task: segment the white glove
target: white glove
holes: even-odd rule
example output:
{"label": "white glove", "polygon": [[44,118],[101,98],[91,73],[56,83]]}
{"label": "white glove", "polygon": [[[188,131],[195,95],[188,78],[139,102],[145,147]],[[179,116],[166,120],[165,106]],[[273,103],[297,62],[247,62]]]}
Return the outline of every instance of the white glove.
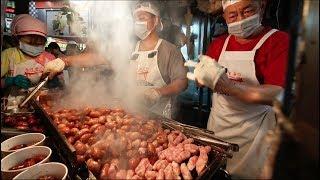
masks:
{"label": "white glove", "polygon": [[189,73],[187,74],[187,78],[191,80],[195,80],[200,84],[208,87],[214,90],[216,84],[222,74],[226,72],[226,68],[225,68],[220,65],[213,59],[208,56],[202,54],[199,58],[200,62],[198,64],[194,64],[194,62],[187,62],[186,61],[185,66],[195,66],[194,73]]}
{"label": "white glove", "polygon": [[146,106],[152,106],[158,102],[160,100],[161,96],[160,92],[153,88],[149,89],[146,89],[143,94],[144,95],[143,100],[144,98],[144,102]]}
{"label": "white glove", "polygon": [[57,73],[62,72],[65,67],[65,62],[59,58],[55,59],[46,63],[44,70],[45,74],[47,72],[53,73]]}

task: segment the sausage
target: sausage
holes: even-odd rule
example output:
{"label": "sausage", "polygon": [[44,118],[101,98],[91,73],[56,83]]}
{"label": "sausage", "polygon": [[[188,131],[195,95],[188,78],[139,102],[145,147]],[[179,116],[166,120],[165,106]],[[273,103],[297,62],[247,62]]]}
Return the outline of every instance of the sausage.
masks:
{"label": "sausage", "polygon": [[158,140],[155,140],[151,143],[155,146],[153,147],[159,147],[159,145]]}
{"label": "sausage", "polygon": [[9,149],[10,150],[16,150],[27,147],[29,145],[25,144],[21,144],[17,145]]}
{"label": "sausage", "polygon": [[108,177],[111,179],[115,179],[117,171],[118,171],[119,161],[118,163],[117,158],[115,161],[111,162],[108,172]]}
{"label": "sausage", "polygon": [[102,125],[100,124],[95,124],[91,126],[89,130],[90,130],[91,133],[93,133],[96,129],[97,128]]}
{"label": "sausage", "polygon": [[127,171],[126,180],[130,180],[133,179],[134,173],[134,171],[130,169],[130,170]]}
{"label": "sausage", "polygon": [[85,129],[81,129],[75,136],[76,141],[77,140],[81,137],[83,137],[81,136],[87,133],[89,133],[90,130],[87,128],[83,128]]}
{"label": "sausage", "polygon": [[38,180],[57,180],[59,179],[54,176],[48,175],[44,175],[46,176],[42,176],[37,179]]}
{"label": "sausage", "polygon": [[132,140],[136,140],[136,139],[140,138],[141,134],[138,132],[129,132],[127,136]]}
{"label": "sausage", "polygon": [[107,128],[112,129],[116,127],[116,123],[113,121],[109,122],[106,122],[105,125]]}
{"label": "sausage", "polygon": [[158,153],[163,150],[163,146],[160,146],[156,148],[156,153]]}
{"label": "sausage", "polygon": [[[196,170],[198,174],[199,176],[205,168],[206,165],[208,161],[208,156],[207,154],[209,153],[208,149],[209,151],[209,146],[207,147],[201,147],[199,148],[200,154],[196,163]],[[210,147],[210,151],[211,149]]]}
{"label": "sausage", "polygon": [[174,174],[172,167],[172,164],[168,164],[168,165],[164,170],[165,179],[174,179],[175,175],[174,177]]}
{"label": "sausage", "polygon": [[77,141],[74,145],[74,147],[76,150],[77,155],[84,155],[86,153],[87,149],[85,145],[85,143],[84,145],[81,141]]}
{"label": "sausage", "polygon": [[180,168],[179,164],[174,161],[172,163],[173,174],[174,172],[175,177],[178,177],[180,174]]}
{"label": "sausage", "polygon": [[106,126],[102,125],[98,127],[94,130],[93,134],[97,136],[102,135],[103,135],[106,130]]}
{"label": "sausage", "polygon": [[153,168],[155,170],[159,171],[161,169],[165,169],[169,163],[167,160],[160,160],[160,159],[154,163]]}
{"label": "sausage", "polygon": [[140,176],[143,177],[146,171],[146,170],[150,169],[151,171],[152,167],[148,159],[147,158],[143,158],[135,169],[135,173]]}
{"label": "sausage", "polygon": [[167,149],[168,147],[168,143],[165,143],[162,145],[163,149]]}
{"label": "sausage", "polygon": [[116,179],[125,179],[127,174],[127,171],[125,170],[121,170],[117,172],[116,175]]}
{"label": "sausage", "polygon": [[191,174],[188,168],[187,169],[187,165],[184,163],[182,163],[180,167],[181,172],[182,176],[185,180],[188,180],[193,179]]}
{"label": "sausage", "polygon": [[158,138],[156,138],[159,144],[163,144],[167,142],[167,135],[165,133],[161,133],[156,137]]}
{"label": "sausage", "polygon": [[89,133],[85,133],[87,134],[83,134],[80,138],[79,140],[84,143],[86,144],[91,136],[93,135]]}
{"label": "sausage", "polygon": [[139,154],[141,155],[145,155],[147,152],[147,148],[142,148],[141,146],[138,150]]}
{"label": "sausage", "polygon": [[180,143],[186,139],[187,139],[185,135],[181,133],[174,139],[173,144],[175,144],[176,145]]}
{"label": "sausage", "polygon": [[150,143],[147,145],[148,151],[149,152],[153,154],[157,153],[156,152],[156,149],[154,145]]}
{"label": "sausage", "polygon": [[21,162],[14,166],[8,169],[11,170],[16,170],[24,168],[31,166],[32,166],[38,163],[44,159],[45,159],[46,156],[44,155],[37,155],[35,156],[27,159],[22,162]]}
{"label": "sausage", "polygon": [[136,168],[138,165],[141,159],[142,158],[136,157],[131,157],[133,158],[129,159],[129,168],[133,170],[136,169]]}
{"label": "sausage", "polygon": [[82,124],[84,125],[81,125],[81,130],[84,129],[89,129],[90,127],[90,126],[86,124]]}
{"label": "sausage", "polygon": [[191,171],[195,168],[197,160],[198,160],[198,156],[194,156],[190,158],[187,164],[188,169]]}
{"label": "sausage", "polygon": [[80,118],[74,115],[69,115],[71,116],[67,116],[68,121],[75,121],[80,120]]}
{"label": "sausage", "polygon": [[184,149],[190,152],[190,153],[194,154],[198,152],[199,148],[197,145],[193,144],[184,144]]}
{"label": "sausage", "polygon": [[148,179],[156,179],[157,175],[158,175],[157,171],[155,171],[147,170],[145,174],[145,178]]}
{"label": "sausage", "polygon": [[99,173],[101,165],[99,162],[92,159],[88,159],[87,162],[88,169],[95,174],[98,173]]}
{"label": "sausage", "polygon": [[130,150],[127,152],[127,156],[130,158],[138,155],[140,153],[136,150]]}
{"label": "sausage", "polygon": [[119,129],[126,131],[130,128],[128,127],[130,126],[124,125]]}
{"label": "sausage", "polygon": [[88,115],[92,118],[97,118],[101,116],[101,113],[98,111],[91,111]]}
{"label": "sausage", "polygon": [[107,179],[108,177],[108,172],[110,165],[109,163],[105,163],[102,168],[101,171],[100,175],[100,179]]}
{"label": "sausage", "polygon": [[189,138],[185,140],[181,143],[184,144],[191,144],[195,141],[194,140],[193,138]]}
{"label": "sausage", "polygon": [[140,146],[141,142],[141,140],[139,139],[135,139],[137,140],[133,141],[131,145],[133,146],[131,147],[138,148]]}
{"label": "sausage", "polygon": [[68,137],[67,139],[70,144],[74,144],[75,140],[76,139],[72,136]]}
{"label": "sausage", "polygon": [[92,145],[96,143],[97,139],[95,136],[91,136],[88,140],[88,143],[87,141],[88,145]]}
{"label": "sausage", "polygon": [[161,180],[165,179],[164,170],[162,169],[161,168],[158,172],[156,179],[157,180]]}
{"label": "sausage", "polygon": [[59,130],[66,127],[66,124],[59,124],[58,127]]}
{"label": "sausage", "polygon": [[98,118],[92,118],[90,119],[83,124],[91,126],[93,126],[91,125],[98,124]]}
{"label": "sausage", "polygon": [[96,160],[100,159],[104,156],[104,152],[100,149],[96,147],[92,147],[94,148],[91,148],[91,154],[90,154],[92,158]]}
{"label": "sausage", "polygon": [[66,135],[70,134],[70,128],[65,126],[66,127],[60,128],[60,130],[62,134]]}
{"label": "sausage", "polygon": [[83,155],[77,155],[76,158],[77,158],[77,162],[80,163],[85,162],[85,156]]}

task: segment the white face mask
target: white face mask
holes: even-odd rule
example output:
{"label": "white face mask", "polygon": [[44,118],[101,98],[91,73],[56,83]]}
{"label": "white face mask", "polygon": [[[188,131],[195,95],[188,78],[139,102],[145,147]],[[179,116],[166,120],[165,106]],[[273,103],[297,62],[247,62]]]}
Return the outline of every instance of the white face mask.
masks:
{"label": "white face mask", "polygon": [[151,31],[152,30],[148,30],[147,27],[147,22],[145,21],[136,21],[134,27],[135,34],[142,40],[143,40],[150,35]]}
{"label": "white face mask", "polygon": [[260,15],[258,13],[245,19],[241,21],[228,24],[228,30],[229,34],[233,35],[237,37],[243,38],[247,38],[253,34],[261,25]]}
{"label": "white face mask", "polygon": [[44,50],[45,49],[44,46],[33,46],[26,43],[20,41],[19,44],[19,46],[20,50],[29,55],[34,57],[40,55]]}

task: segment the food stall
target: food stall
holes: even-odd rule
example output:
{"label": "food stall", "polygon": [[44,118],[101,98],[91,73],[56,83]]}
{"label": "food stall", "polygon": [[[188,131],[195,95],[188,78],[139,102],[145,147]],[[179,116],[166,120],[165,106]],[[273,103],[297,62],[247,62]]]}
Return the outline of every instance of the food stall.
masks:
{"label": "food stall", "polygon": [[[169,118],[162,114],[158,114],[136,105],[136,99],[126,95],[128,89],[122,76],[117,76],[118,82],[112,81],[109,72],[105,73],[105,68],[100,66],[91,68],[74,68],[68,84],[58,88],[45,88],[48,78],[43,78],[38,85],[31,89],[22,91],[12,88],[1,97],[1,151],[2,159],[1,163],[2,179],[138,179],[232,179],[226,168],[227,161],[232,158],[234,153],[239,152],[239,146],[216,137],[214,133],[204,128],[210,111],[211,103],[211,91],[207,88],[197,88],[194,82],[189,82],[189,88],[177,98],[181,104],[181,109],[174,118]],[[81,50],[86,50],[84,43],[98,42],[91,47],[100,48],[106,46],[105,50],[108,58],[116,56],[120,65],[115,65],[115,69],[123,73],[127,67],[122,64],[126,57],[127,49],[119,48],[117,43],[111,44],[118,48],[116,55],[107,53],[116,51],[108,46],[111,40],[127,43],[125,47],[129,47],[132,37],[130,33],[126,36],[123,29],[129,24],[119,22],[119,18],[128,23],[128,18],[121,19],[129,6],[123,2],[117,3],[105,1],[82,3],[78,1],[57,1],[35,0],[23,5],[37,18],[47,23],[50,40],[64,44],[71,41],[76,41]],[[163,19],[164,29],[162,37],[175,44],[181,51],[185,59],[197,60],[197,55],[205,52],[210,41],[227,30],[221,19],[221,1],[179,0],[165,2],[162,8],[165,15]],[[279,104],[288,117],[293,100],[287,97],[294,90],[286,90],[286,100]],[[114,9],[114,13],[107,13],[109,18],[97,17],[101,12],[111,10],[106,8]],[[19,1],[10,1],[10,10],[17,3],[22,6]],[[295,82],[292,78],[288,83],[290,89]],[[272,3],[269,10],[276,4],[280,7],[280,1]],[[269,16],[269,23],[274,23],[274,19]],[[291,68],[287,76],[294,74]],[[111,28],[114,22],[118,22],[116,27]],[[120,32],[120,35],[114,35],[115,30]]]}

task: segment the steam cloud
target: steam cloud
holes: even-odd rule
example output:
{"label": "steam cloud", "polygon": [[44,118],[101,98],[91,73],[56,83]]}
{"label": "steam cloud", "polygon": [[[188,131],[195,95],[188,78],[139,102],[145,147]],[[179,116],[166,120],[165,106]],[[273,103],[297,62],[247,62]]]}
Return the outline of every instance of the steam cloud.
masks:
{"label": "steam cloud", "polygon": [[109,106],[111,101],[115,98],[121,98],[127,107],[136,108],[137,102],[136,94],[138,93],[135,83],[135,74],[133,68],[131,68],[129,61],[131,54],[135,45],[135,40],[132,31],[133,24],[132,15],[132,5],[137,1],[87,1],[86,6],[88,8],[92,23],[90,25],[88,39],[89,41],[94,43],[95,50],[102,55],[112,64],[113,74],[111,77],[103,74],[99,69],[95,69],[84,72],[80,70],[73,71],[70,83],[66,88],[67,95],[61,100],[63,106],[82,107],[89,106],[94,107]]}

